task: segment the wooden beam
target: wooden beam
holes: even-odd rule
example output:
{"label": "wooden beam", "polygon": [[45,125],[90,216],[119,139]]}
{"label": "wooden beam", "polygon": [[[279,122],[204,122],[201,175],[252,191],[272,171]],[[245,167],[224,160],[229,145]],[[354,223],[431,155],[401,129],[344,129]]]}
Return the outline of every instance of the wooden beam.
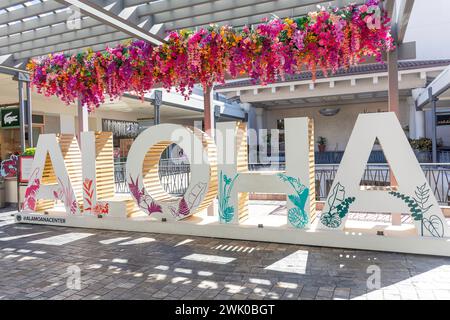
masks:
{"label": "wooden beam", "polygon": [[203,91],[204,95],[204,131],[210,135],[210,136],[214,136],[213,129],[214,131],[213,124],[214,126],[212,119],[213,114],[212,113],[212,98],[211,100],[212,87],[208,86],[210,87],[205,87]]}
{"label": "wooden beam", "polygon": [[402,0],[399,6],[398,14],[396,18],[397,20],[395,24],[396,24],[396,28],[397,40],[398,43],[402,43],[404,39],[412,10],[414,5],[414,0]]}
{"label": "wooden beam", "polygon": [[393,51],[388,53],[388,99],[389,111],[394,112],[399,116],[399,88],[398,81],[399,83],[398,66],[398,54],[397,49]]}

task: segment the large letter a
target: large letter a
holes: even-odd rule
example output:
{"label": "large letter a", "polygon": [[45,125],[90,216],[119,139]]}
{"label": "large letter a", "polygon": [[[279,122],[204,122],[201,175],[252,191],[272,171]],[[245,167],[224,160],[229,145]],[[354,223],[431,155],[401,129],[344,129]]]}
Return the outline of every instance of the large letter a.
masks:
{"label": "large letter a", "polygon": [[[406,212],[410,213],[415,225],[417,232],[420,236],[446,237],[449,235],[446,220],[403,131],[395,114],[389,113],[360,114],[358,118],[351,136],[341,163],[333,183],[320,219],[319,228],[343,229],[349,210],[360,212]],[[398,188],[382,190],[361,190],[360,183],[376,138],[382,147],[390,168],[398,183]]]}

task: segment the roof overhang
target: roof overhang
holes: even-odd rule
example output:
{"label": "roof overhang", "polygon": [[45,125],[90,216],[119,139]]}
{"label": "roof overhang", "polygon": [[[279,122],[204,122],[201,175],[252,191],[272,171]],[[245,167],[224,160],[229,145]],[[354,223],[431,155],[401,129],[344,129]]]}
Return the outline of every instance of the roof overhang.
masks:
{"label": "roof overhang", "polygon": [[[252,85],[250,81],[237,81],[216,87],[214,91],[225,94],[229,98],[238,97],[243,102],[255,103],[258,102],[295,99],[354,94],[359,93],[380,92],[388,90],[388,72],[385,65],[384,70],[362,73],[337,75],[332,77],[323,77],[315,80],[309,79],[302,79],[298,80],[281,82],[265,85],[256,84]],[[435,77],[449,65],[450,61],[445,60],[439,63],[413,62],[401,62],[399,66],[399,90],[408,90],[425,87],[429,78]],[[362,66],[358,69],[370,69],[370,66]],[[378,64],[376,69],[383,69]],[[413,69],[411,65],[417,65]]]}
{"label": "roof overhang", "polygon": [[416,101],[416,106],[418,109],[422,109],[429,103],[434,99],[438,99],[442,101],[445,100],[450,100],[450,65],[440,74],[417,96]]}

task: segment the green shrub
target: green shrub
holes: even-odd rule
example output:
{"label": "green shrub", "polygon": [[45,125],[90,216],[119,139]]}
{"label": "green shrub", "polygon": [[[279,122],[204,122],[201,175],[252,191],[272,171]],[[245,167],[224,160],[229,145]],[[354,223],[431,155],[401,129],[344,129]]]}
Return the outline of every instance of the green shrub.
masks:
{"label": "green shrub", "polygon": [[34,156],[35,154],[36,148],[26,148],[22,155],[25,156]]}
{"label": "green shrub", "polygon": [[432,140],[428,138],[422,138],[418,139],[409,139],[409,141],[411,145],[412,148],[419,151],[431,151],[432,149]]}

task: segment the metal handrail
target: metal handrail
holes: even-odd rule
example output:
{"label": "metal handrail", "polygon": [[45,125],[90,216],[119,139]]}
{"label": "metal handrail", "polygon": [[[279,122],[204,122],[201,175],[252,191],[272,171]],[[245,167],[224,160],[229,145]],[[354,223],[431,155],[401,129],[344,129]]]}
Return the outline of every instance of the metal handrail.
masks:
{"label": "metal handrail", "polygon": [[[160,180],[165,190],[170,194],[177,196],[181,195],[188,189],[190,178],[190,166],[187,162],[176,164],[186,160],[182,159],[178,159],[170,160],[166,159],[160,162],[159,171]],[[420,163],[421,167],[440,205],[450,205],[450,163]],[[322,201],[326,199],[340,164],[315,164],[316,192],[316,199]],[[377,164],[368,164],[361,180],[361,185],[373,185],[382,186],[390,184],[389,166],[385,163],[379,163]],[[126,185],[125,166],[125,162],[117,162],[115,166],[116,192],[128,192],[128,186]],[[249,171],[258,171],[266,169],[273,171],[282,171],[284,168],[284,163],[269,164],[249,163]]]}

